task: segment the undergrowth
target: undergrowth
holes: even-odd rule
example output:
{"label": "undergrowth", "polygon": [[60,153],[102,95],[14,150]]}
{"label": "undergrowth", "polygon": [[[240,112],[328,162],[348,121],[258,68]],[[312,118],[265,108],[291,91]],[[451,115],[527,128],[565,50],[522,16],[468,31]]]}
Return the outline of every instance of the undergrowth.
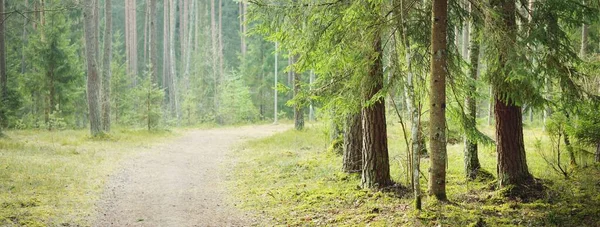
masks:
{"label": "undergrowth", "polygon": [[[300,132],[292,130],[263,139],[248,142],[238,147],[232,155],[234,170],[229,182],[233,202],[242,208],[258,216],[259,225],[310,226],[351,226],[368,224],[372,226],[576,226],[600,226],[600,166],[594,165],[579,168],[572,178],[566,179],[550,171],[540,155],[533,150],[535,140],[547,140],[539,128],[526,128],[524,133],[529,167],[533,175],[543,180],[546,189],[540,199],[526,202],[504,198],[501,191],[494,190],[496,155],[492,147],[481,147],[479,155],[482,168],[493,175],[477,181],[466,181],[463,168],[463,149],[461,143],[448,146],[447,192],[450,202],[446,203],[425,197],[423,201],[423,210],[418,212],[413,209],[412,193],[407,193],[402,196],[392,193],[371,191],[359,188],[360,175],[341,173],[342,157],[328,150],[329,143],[327,133],[323,126],[315,124]],[[398,126],[390,126],[389,134],[391,173],[393,180],[407,186],[404,142]],[[420,180],[425,194],[428,175],[429,160],[424,158],[421,171],[426,175]],[[490,135],[493,129],[485,128],[485,132]]]}
{"label": "undergrowth", "polygon": [[0,226],[90,226],[90,221],[94,218],[94,202],[98,200],[108,176],[114,171],[121,159],[144,150],[139,148],[147,147],[174,133],[166,131],[149,132],[145,130],[129,130],[116,128],[110,135],[106,135],[101,138],[90,138],[88,130],[68,130],[58,131],[36,130],[26,130],[4,131],[6,136],[0,139]]}

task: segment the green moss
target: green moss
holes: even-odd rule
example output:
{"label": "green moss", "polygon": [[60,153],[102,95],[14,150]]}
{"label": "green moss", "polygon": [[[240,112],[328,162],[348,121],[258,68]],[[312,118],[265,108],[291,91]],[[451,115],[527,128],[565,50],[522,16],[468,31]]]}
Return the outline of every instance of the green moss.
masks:
{"label": "green moss", "polygon": [[[448,159],[447,193],[451,203],[438,202],[424,195],[423,199],[423,211],[414,211],[412,193],[400,195],[393,193],[372,191],[360,189],[360,175],[341,173],[342,158],[327,150],[329,146],[328,138],[320,132],[324,129],[319,125],[313,125],[301,132],[292,130],[259,140],[251,141],[238,147],[232,156],[235,167],[228,185],[233,192],[231,199],[242,208],[260,215],[267,225],[312,226],[318,225],[333,226],[354,226],[358,225],[385,226],[523,226],[575,226],[582,223],[599,227],[600,192],[600,167],[580,169],[569,182],[557,175],[550,174],[540,155],[534,152],[532,140],[539,139],[543,142],[547,140],[539,128],[526,129],[527,157],[531,172],[537,177],[544,176],[549,189],[544,191],[547,195],[528,203],[508,199],[499,191],[495,191],[495,174],[496,154],[493,148],[482,146],[479,152],[482,169],[490,173],[480,180],[468,181],[464,178],[462,144],[448,145]],[[391,174],[394,181],[407,186],[406,163],[406,151],[400,127],[390,126],[389,134]],[[426,174],[429,166],[429,159],[421,159],[422,172]],[[426,175],[421,180],[422,190],[426,195]],[[494,134],[490,128],[481,129],[489,135]]]}

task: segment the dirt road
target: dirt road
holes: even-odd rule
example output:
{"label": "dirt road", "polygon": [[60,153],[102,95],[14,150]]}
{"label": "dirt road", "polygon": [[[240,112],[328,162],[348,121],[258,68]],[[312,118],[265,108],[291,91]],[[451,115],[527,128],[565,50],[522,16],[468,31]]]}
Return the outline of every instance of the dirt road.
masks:
{"label": "dirt road", "polygon": [[122,169],[112,176],[98,205],[98,218],[93,226],[231,226],[242,226],[251,225],[253,221],[232,205],[225,202],[225,172],[231,170],[222,164],[232,146],[244,140],[264,137],[290,128],[283,126],[265,125],[261,126],[247,126],[239,128],[200,130],[188,132],[182,137],[166,144],[158,146],[155,150],[147,152],[124,162]]}

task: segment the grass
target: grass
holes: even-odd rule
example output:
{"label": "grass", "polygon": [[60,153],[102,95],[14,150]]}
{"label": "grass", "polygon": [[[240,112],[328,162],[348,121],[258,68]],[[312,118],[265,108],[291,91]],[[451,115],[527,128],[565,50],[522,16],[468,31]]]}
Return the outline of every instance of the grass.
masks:
{"label": "grass", "polygon": [[[544,198],[528,203],[506,199],[498,192],[490,189],[494,182],[470,182],[465,180],[463,166],[462,143],[448,145],[447,194],[452,203],[441,203],[431,198],[424,197],[422,211],[418,212],[413,209],[411,192],[403,195],[359,189],[360,175],[341,173],[342,157],[327,151],[329,137],[324,126],[316,124],[301,132],[292,130],[263,139],[248,142],[238,147],[232,156],[234,168],[229,183],[233,201],[240,207],[258,215],[263,225],[312,226],[319,225],[352,226],[361,225],[382,226],[488,226],[600,226],[600,166],[591,164],[578,168],[568,180],[552,171],[542,157],[551,155],[549,140],[538,126],[525,126],[525,138],[529,169],[534,176],[543,179],[547,187]],[[406,151],[399,124],[390,124],[388,128],[391,171],[393,180],[406,186]],[[492,147],[481,147],[479,154],[482,167],[495,176],[496,155]],[[422,173],[427,174],[430,159],[422,159]],[[426,191],[427,179],[421,178],[421,184]],[[488,135],[492,134],[492,128],[483,128]],[[534,148],[538,140],[542,147]]]}
{"label": "grass", "polygon": [[174,134],[166,131],[158,132],[149,132],[145,130],[129,130],[116,128],[109,135],[99,139],[91,139],[87,130],[48,131],[44,130],[25,130],[5,131],[6,137],[0,139],[0,226],[89,226],[91,220],[95,218],[94,207],[102,192],[105,183],[109,176],[118,166],[120,160],[143,151],[152,144],[158,142]]}

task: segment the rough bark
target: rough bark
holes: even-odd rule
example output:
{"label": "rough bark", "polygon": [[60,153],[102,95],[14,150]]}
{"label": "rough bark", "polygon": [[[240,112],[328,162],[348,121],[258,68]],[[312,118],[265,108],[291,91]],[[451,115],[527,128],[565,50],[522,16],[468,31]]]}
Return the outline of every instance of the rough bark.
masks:
{"label": "rough bark", "polygon": [[344,126],[344,135],[343,158],[343,171],[349,173],[359,173],[362,169],[362,136],[361,113],[355,113],[353,114],[349,114],[346,118],[346,122]]}
{"label": "rough bark", "polygon": [[363,138],[362,142],[363,146],[363,165],[361,183],[362,188],[381,188],[392,185],[389,170],[389,162],[387,138],[385,108],[385,99],[381,97],[370,105],[366,105],[368,101],[372,99],[376,93],[380,91],[383,87],[384,78],[382,64],[382,59],[383,53],[381,39],[379,32],[377,32],[372,43],[372,48],[376,55],[373,63],[369,67],[369,71],[368,75],[364,76],[362,82],[362,96],[363,107],[361,111],[362,117]]}
{"label": "rough bark", "polygon": [[429,184],[429,193],[440,200],[446,200],[446,163],[447,159],[446,142],[446,120],[445,116],[446,102],[445,85],[447,69],[447,0],[433,0],[433,23],[431,36],[432,48],[432,53],[430,91],[430,152],[431,162]]}
{"label": "rough bark", "polygon": [[[477,110],[477,105],[476,96],[477,88],[474,83],[478,79],[479,53],[479,41],[478,37],[479,33],[478,25],[476,25],[474,19],[471,20],[470,42],[470,63],[469,74],[473,83],[469,84],[469,88],[467,90],[466,106],[467,110],[469,128],[476,128]],[[478,147],[476,141],[465,136],[465,152],[464,154],[465,172],[467,179],[476,179],[479,169],[481,168],[478,157]],[[474,18],[473,12],[471,12],[473,18]],[[472,9],[476,7],[472,5]]]}
{"label": "rough bark", "polygon": [[87,64],[87,95],[90,126],[91,136],[99,136],[102,132],[100,108],[100,93],[101,81],[98,72],[96,46],[98,42],[95,42],[97,33],[97,23],[94,22],[95,19],[93,11],[97,0],[86,1],[86,4],[83,8],[85,35],[85,41]]}
{"label": "rough bark", "polygon": [[[524,146],[521,107],[516,104],[514,100],[509,99],[506,94],[512,91],[504,84],[499,84],[497,82],[492,86],[500,86],[494,88],[495,106],[494,110],[496,122],[496,141],[498,181],[500,189],[509,185],[520,186],[529,183],[534,178],[528,171]],[[499,0],[494,2],[494,6],[500,9],[501,20],[501,25],[506,38],[502,42],[515,44],[517,30],[515,18],[516,8],[514,0]],[[506,64],[514,47],[504,44],[499,44],[503,49],[499,49],[498,64],[500,68],[494,76],[498,82],[507,75],[510,69],[506,68]]]}
{"label": "rough bark", "polygon": [[103,68],[102,87],[102,127],[105,132],[110,132],[111,124],[111,105],[110,98],[111,88],[110,84],[111,78],[111,71],[112,49],[112,11],[111,0],[105,0],[105,20],[104,43]]}

